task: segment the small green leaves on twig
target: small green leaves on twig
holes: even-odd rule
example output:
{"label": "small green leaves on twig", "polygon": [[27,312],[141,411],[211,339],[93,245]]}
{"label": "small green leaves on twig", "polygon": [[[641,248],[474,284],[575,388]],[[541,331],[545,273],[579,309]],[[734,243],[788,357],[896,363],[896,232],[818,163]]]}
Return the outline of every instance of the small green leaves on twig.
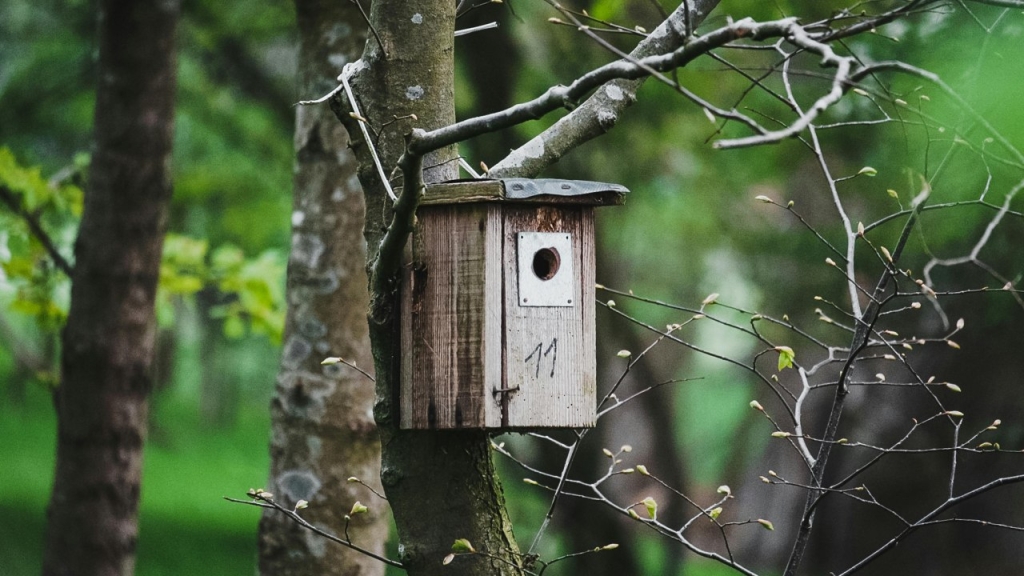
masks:
{"label": "small green leaves on twig", "polygon": [[364,513],[368,512],[368,507],[364,505],[360,502],[356,501],[353,505],[349,513],[349,516],[353,516]]}
{"label": "small green leaves on twig", "polygon": [[249,489],[246,494],[251,497],[268,501],[272,500],[274,495],[272,493],[268,492],[261,488],[262,489]]}
{"label": "small green leaves on twig", "polygon": [[442,565],[446,566],[452,562],[457,554],[468,554],[477,552],[468,539],[461,538],[455,540],[451,549],[451,553],[447,554],[442,561]]}
{"label": "small green leaves on twig", "polygon": [[779,353],[778,366],[778,370],[781,371],[787,368],[791,368],[793,366],[795,358],[795,353],[792,348],[785,346],[776,346],[774,349]]}
{"label": "small green leaves on twig", "polygon": [[445,559],[441,561],[441,565],[446,566],[452,564],[452,561],[455,560],[456,554],[468,554],[477,552],[475,547],[465,538],[460,538],[452,543],[452,552],[443,558]]}
{"label": "small green leaves on twig", "polygon": [[865,166],[858,171],[857,175],[862,175],[870,177],[873,177],[877,175],[877,170],[870,166]]}
{"label": "small green leaves on twig", "polygon": [[476,551],[469,540],[464,538],[459,538],[454,541],[451,550],[454,553],[475,553]]}
{"label": "small green leaves on twig", "polygon": [[647,512],[649,518],[653,520],[656,519],[657,513],[657,509],[658,505],[656,501],[651,497],[646,497],[641,502],[644,506]]}
{"label": "small green leaves on twig", "polygon": [[774,526],[772,522],[768,520],[764,519],[757,519],[757,523],[761,524],[764,528],[770,531],[774,531]]}
{"label": "small green leaves on twig", "polygon": [[635,466],[637,472],[641,474],[646,476],[650,476],[650,474],[646,466],[642,464]]}

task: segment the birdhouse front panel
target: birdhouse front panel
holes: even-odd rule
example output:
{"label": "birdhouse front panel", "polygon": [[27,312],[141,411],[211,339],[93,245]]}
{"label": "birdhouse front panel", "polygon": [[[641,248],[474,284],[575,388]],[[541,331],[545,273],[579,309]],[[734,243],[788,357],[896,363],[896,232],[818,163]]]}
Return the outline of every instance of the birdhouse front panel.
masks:
{"label": "birdhouse front panel", "polygon": [[589,427],[594,425],[596,385],[594,306],[595,291],[593,231],[593,208],[581,206],[546,206],[518,205],[504,211],[504,262],[505,376],[502,403],[502,427]]}
{"label": "birdhouse front panel", "polygon": [[580,428],[592,426],[596,420],[595,297],[593,206],[621,203],[623,188],[607,184],[550,180],[481,180],[443,184],[429,188],[420,207],[402,280],[401,341],[401,375],[398,396],[400,426],[409,429],[484,429]]}

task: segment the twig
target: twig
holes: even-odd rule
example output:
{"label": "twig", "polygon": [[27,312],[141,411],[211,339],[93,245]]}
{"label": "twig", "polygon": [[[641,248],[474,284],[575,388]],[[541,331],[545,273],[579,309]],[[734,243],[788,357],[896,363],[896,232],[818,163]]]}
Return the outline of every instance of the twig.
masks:
{"label": "twig", "polygon": [[222,497],[227,501],[235,503],[277,510],[301,526],[325,538],[393,567],[405,568],[400,562],[386,558],[352,543],[350,540],[343,539],[321,529],[303,519],[296,511],[288,509],[278,504],[271,498],[265,497],[257,491],[249,493],[254,500],[244,500],[228,497]]}
{"label": "twig", "polygon": [[37,216],[29,212],[19,201],[17,196],[11,189],[4,185],[0,185],[0,199],[10,208],[13,213],[26,222],[32,235],[40,242],[54,263],[69,279],[73,273],[73,269],[71,265],[58,250],[53,240],[43,228]]}
{"label": "twig", "polygon": [[[849,387],[848,381],[854,361],[860,352],[867,344],[871,329],[877,320],[883,298],[894,275],[894,271],[887,266],[876,286],[872,300],[858,320],[857,328],[851,343],[849,355],[840,372],[836,389],[821,445],[811,475],[811,482],[820,489],[823,484],[825,470],[838,429]],[[803,515],[784,575],[794,576],[803,557],[813,524],[814,513],[822,495],[819,490],[812,490],[808,494]],[[892,254],[893,265],[898,261],[914,227],[921,208],[924,204],[923,200],[915,206],[903,229],[901,236]]]}
{"label": "twig", "polygon": [[489,29],[493,29],[498,27],[498,22],[490,22],[490,23],[468,28],[457,30],[454,32],[454,36],[458,37]]}
{"label": "twig", "polygon": [[354,363],[339,357],[328,357],[321,362],[321,365],[329,365],[339,363],[346,365],[362,374],[372,382],[375,382],[375,379],[372,375],[360,368]]}
{"label": "twig", "polygon": [[360,13],[373,35],[385,58],[389,57],[382,41],[378,33],[374,27],[368,15],[363,8],[358,0],[350,0],[350,2],[356,5]]}
{"label": "twig", "polygon": [[381,163],[366,125],[366,121],[360,112],[348,79],[366,65],[360,60],[355,63],[349,63],[344,66],[341,75],[338,77],[345,92],[351,108],[353,116],[357,121],[364,136],[364,140],[378,171],[381,182],[393,202],[397,202],[397,198]]}

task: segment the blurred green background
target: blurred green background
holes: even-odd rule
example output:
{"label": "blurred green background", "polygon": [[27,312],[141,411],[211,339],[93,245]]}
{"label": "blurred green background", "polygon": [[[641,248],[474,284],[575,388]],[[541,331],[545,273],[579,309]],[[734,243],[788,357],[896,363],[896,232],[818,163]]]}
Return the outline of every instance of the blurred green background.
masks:
{"label": "blurred green background", "polygon": [[[296,31],[290,2],[240,0],[212,3],[186,0],[179,35],[179,85],[174,159],[175,191],[158,314],[161,332],[141,506],[139,575],[254,573],[257,510],[222,501],[261,484],[267,475],[268,410],[277,367],[289,230],[293,103],[302,96],[294,93]],[[831,253],[783,211],[752,200],[758,195],[789,201],[831,242],[840,242],[841,228],[813,155],[796,141],[750,150],[717,153],[707,142],[719,132],[699,109],[664,86],[649,82],[615,131],[568,156],[545,175],[623,183],[632,190],[625,207],[601,211],[598,280],[608,286],[694,307],[711,292],[729,304],[791,318],[817,336],[841,343],[843,335],[816,321],[814,295],[842,303],[846,292],[842,278],[820,263]],[[70,256],[88,161],[95,69],[95,7],[89,2],[6,0],[0,11],[0,176],[34,182],[44,223]],[[57,380],[58,336],[69,288],[15,216],[0,211],[0,576],[38,574],[54,453],[55,423],[48,390]],[[823,122],[878,119],[885,113],[900,121],[820,131],[833,176],[849,176],[870,165],[879,173],[839,184],[853,220],[869,223],[897,210],[918,192],[922,175],[932,180],[935,203],[978,198],[988,181],[990,202],[999,204],[1022,170],[974,150],[991,145],[939,91],[911,77],[888,77],[870,85],[877,102],[851,94]],[[615,415],[598,442],[644,444],[643,459],[672,468],[671,478],[698,495],[726,482],[738,486],[764,472],[769,425],[749,414],[748,401],[763,397],[747,373],[663,344],[628,383],[637,390],[647,379],[702,378],[652,395],[657,405]],[[951,7],[926,12],[847,42],[852,49],[875,60],[898,58],[939,73],[1017,146],[1024,146],[1024,59],[1019,58],[1024,25],[1020,11]],[[458,40],[458,107],[460,118],[528,98],[611,58],[571,28],[547,24],[549,9],[537,1],[479,9],[465,25],[497,18],[501,29]],[[920,362],[999,392],[974,401],[981,420],[1022,413],[1021,309],[1010,298],[991,295],[952,301],[949,315],[969,317],[961,355],[920,353]],[[963,256],[991,217],[991,209],[970,208],[929,213],[908,249],[907,265],[919,271],[930,256]],[[785,117],[785,108],[761,91],[743,95],[748,79],[716,61],[702,58],[678,74],[681,82],[707,99],[767,119]],[[602,391],[615,381],[623,365],[614,356],[619,349],[641,350],[652,336],[619,318],[599,311]],[[723,25],[727,16],[767,19],[796,13],[805,21],[826,17],[844,3],[724,1],[704,26]],[[1019,281],[1024,233],[1017,217],[996,232],[982,256],[995,268]],[[520,540],[527,542],[545,510],[545,496],[515,481],[522,473],[509,468],[507,489]],[[558,116],[463,144],[465,157],[492,165],[508,150],[552,123]],[[580,3],[596,17],[653,29],[660,17],[652,1]],[[549,554],[606,544],[596,527],[568,514],[544,551]],[[673,572],[677,547],[643,533],[631,551],[645,573]],[[685,337],[719,354],[747,358],[756,343],[703,324]],[[826,85],[813,58],[796,58],[797,95],[809,103]],[[615,297],[619,307],[655,326],[684,321],[688,315]],[[756,76],[778,60],[772,52],[720,54]],[[958,269],[938,276],[951,287],[1000,285],[977,269]],[[872,240],[892,246],[900,224],[880,226]],[[684,563],[687,574],[716,574],[716,569],[697,561]],[[935,329],[935,316],[906,323],[907,330]],[[871,284],[879,266],[865,262],[863,282]],[[1006,426],[1009,442],[1024,437],[1018,424]],[[513,437],[512,445],[543,455],[543,450]],[[744,134],[743,128],[727,124],[722,135]],[[773,90],[784,90],[777,77],[765,81]],[[966,556],[985,556],[987,543]],[[635,37],[612,39],[627,48]]]}

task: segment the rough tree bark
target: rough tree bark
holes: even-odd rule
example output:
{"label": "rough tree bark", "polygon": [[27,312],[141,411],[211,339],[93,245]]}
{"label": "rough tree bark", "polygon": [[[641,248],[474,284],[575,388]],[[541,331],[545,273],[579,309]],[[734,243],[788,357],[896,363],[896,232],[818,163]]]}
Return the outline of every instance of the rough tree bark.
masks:
{"label": "rough tree bark", "polygon": [[[366,317],[368,299],[362,226],[364,205],[356,174],[356,160],[347,148],[349,135],[327,107],[302,105],[296,109],[295,149],[296,153],[292,244],[287,279],[288,314],[276,394],[272,401],[271,467],[269,488],[286,507],[301,499],[311,503],[302,515],[312,523],[335,532],[345,525],[344,517],[356,500],[368,506],[370,512],[354,517],[349,533],[355,543],[381,555],[388,532],[386,505],[361,484],[346,482],[352,475],[372,485],[379,485],[379,444],[372,414],[374,386],[365,376],[342,364],[321,366],[325,356],[340,356],[368,370],[372,366]],[[335,0],[295,0],[300,41],[299,66],[299,95],[303,98],[318,96],[333,89],[341,64],[357,59],[365,41],[363,18],[354,4]],[[384,564],[332,543],[298,526],[279,513],[268,511],[260,521],[259,568],[264,575],[383,575]]]}
{"label": "rough tree bark", "polygon": [[48,512],[43,573],[49,576],[127,575],[133,573],[137,538],[137,515],[155,333],[154,302],[171,189],[170,173],[175,85],[175,35],[180,9],[179,1],[102,0],[99,4],[99,56],[94,149],[82,221],[76,245],[70,311],[63,337],[62,380],[54,395],[58,421],[57,458],[55,481]]}
{"label": "rough tree bark", "polygon": [[[377,399],[374,412],[382,437],[382,482],[395,516],[401,545],[399,558],[412,576],[450,573],[454,569],[461,573],[520,574],[518,552],[504,504],[504,496],[492,463],[487,434],[475,431],[432,432],[399,430],[391,391],[397,388],[399,357],[397,275],[382,293],[371,293],[370,332],[377,378]],[[375,1],[369,18],[379,38],[368,41],[360,63],[363,67],[353,80],[363,114],[380,137],[377,145],[384,167],[395,166],[404,149],[404,135],[413,127],[432,129],[453,123],[454,1],[447,0]],[[352,143],[360,160],[360,179],[366,192],[367,218],[365,232],[371,263],[376,256],[383,232],[390,220],[390,203],[361,136]],[[426,156],[424,161],[426,182],[435,182],[457,177],[454,146]],[[456,538],[465,538],[490,557],[478,555],[456,559],[458,566],[443,567],[441,562]],[[341,120],[349,125],[350,134],[358,134],[359,127],[349,115],[344,93],[330,102]]]}
{"label": "rough tree bark", "polygon": [[[354,138],[353,145],[360,162],[359,176],[366,194],[367,216],[365,230],[371,274],[370,333],[377,377],[375,416],[382,437],[382,482],[394,512],[400,539],[401,561],[413,576],[445,573],[441,562],[455,539],[467,538],[481,554],[459,557],[460,571],[468,573],[522,574],[522,562],[504,505],[503,494],[489,454],[487,434],[473,431],[415,432],[398,430],[395,397],[399,372],[398,274],[387,265],[394,253],[380,260],[380,245],[393,218],[384,178],[391,180],[403,200],[422,190],[401,190],[400,174],[392,168],[401,164],[406,171],[416,167],[401,163],[407,137],[415,127],[429,131],[453,124],[454,1],[446,0],[376,1],[369,18],[374,34],[350,77],[362,116],[351,117],[347,94],[339,92],[330,101],[333,110],[354,136],[360,133],[362,121],[370,129],[385,175],[375,165],[364,137]],[[641,50],[654,50],[682,42],[687,27],[702,20],[706,11],[696,10],[682,17],[682,7],[651,41],[644,41]],[[432,152],[423,158],[423,181],[428,184],[453,178],[458,174],[454,145]],[[612,127],[607,113],[594,114],[578,120],[583,129],[567,135],[576,145]],[[599,106],[617,113],[632,101],[633,85],[620,89],[622,103],[601,101]],[[508,172],[527,173],[521,152],[503,167]],[[546,155],[542,161],[550,164],[569,148],[559,146],[557,154]],[[711,8],[717,0],[707,0],[699,8]],[[399,230],[411,223],[402,221]]]}

